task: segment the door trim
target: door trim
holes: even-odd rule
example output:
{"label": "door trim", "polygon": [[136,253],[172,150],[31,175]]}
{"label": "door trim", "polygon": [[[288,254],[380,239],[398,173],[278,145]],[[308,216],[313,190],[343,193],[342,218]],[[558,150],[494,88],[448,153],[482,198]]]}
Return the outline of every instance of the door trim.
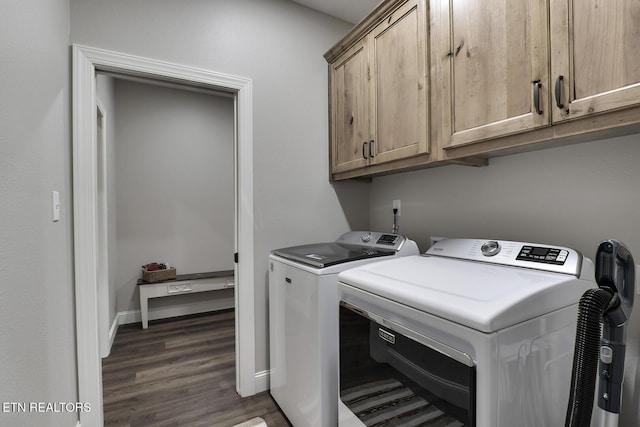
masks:
{"label": "door trim", "polygon": [[99,98],[96,98],[97,124],[102,120],[102,126],[97,128],[96,136],[97,158],[97,180],[98,190],[97,194],[98,224],[98,233],[97,280],[98,322],[99,349],[101,359],[109,356],[111,347],[109,314],[111,305],[109,290],[109,273],[108,234],[108,210],[107,155],[107,113]]}
{"label": "door trim", "polygon": [[234,94],[236,101],[236,226],[235,251],[241,248],[242,263],[235,264],[236,284],[235,300],[236,306],[236,388],[241,397],[256,394],[254,299],[253,283],[254,275],[253,224],[253,148],[252,83],[250,79],[183,66],[161,61],[74,44],[72,48],[72,99],[74,243],[76,309],[76,329],[78,400],[91,404],[91,411],[78,414],[83,427],[103,426],[102,376],[98,334],[97,266],[100,231],[98,226],[96,110],[96,71],[108,71],[210,88]]}

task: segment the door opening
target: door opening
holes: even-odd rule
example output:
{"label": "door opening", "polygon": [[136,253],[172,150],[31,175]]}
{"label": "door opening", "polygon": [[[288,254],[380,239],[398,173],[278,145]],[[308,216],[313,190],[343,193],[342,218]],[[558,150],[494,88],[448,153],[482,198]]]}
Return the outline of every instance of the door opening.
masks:
{"label": "door opening", "polygon": [[98,124],[96,89],[96,71],[104,71],[216,90],[232,94],[235,99],[234,157],[236,162],[235,175],[235,203],[236,215],[234,252],[242,251],[242,263],[235,264],[236,290],[235,294],[236,354],[236,389],[242,397],[256,394],[253,281],[254,275],[253,248],[253,198],[252,84],[250,79],[212,72],[149,59],[82,46],[73,45],[73,170],[75,279],[76,301],[76,331],[79,401],[90,403],[92,411],[79,413],[82,426],[99,426],[103,425],[102,404],[102,385],[98,323],[99,278],[102,234],[99,205]]}

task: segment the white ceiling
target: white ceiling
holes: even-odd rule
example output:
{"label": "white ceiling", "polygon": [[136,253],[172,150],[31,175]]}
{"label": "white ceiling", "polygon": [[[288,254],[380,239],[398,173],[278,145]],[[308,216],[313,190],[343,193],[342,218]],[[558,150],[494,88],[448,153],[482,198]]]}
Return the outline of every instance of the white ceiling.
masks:
{"label": "white ceiling", "polygon": [[323,12],[327,14],[355,24],[361,20],[379,4],[382,0],[291,0],[297,3],[301,4],[313,9]]}

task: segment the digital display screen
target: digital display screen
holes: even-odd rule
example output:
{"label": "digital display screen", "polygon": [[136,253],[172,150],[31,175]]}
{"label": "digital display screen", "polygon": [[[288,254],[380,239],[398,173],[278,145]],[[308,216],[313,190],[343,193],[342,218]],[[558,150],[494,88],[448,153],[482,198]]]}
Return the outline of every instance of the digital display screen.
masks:
{"label": "digital display screen", "polygon": [[534,247],[531,252],[533,255],[540,256],[545,256],[548,252],[548,248]]}
{"label": "digital display screen", "polygon": [[397,235],[393,235],[383,234],[378,240],[376,243],[381,244],[393,246],[395,244],[398,237]]}
{"label": "digital display screen", "polygon": [[522,247],[516,259],[518,260],[559,265],[564,265],[568,255],[568,251],[559,248],[539,247],[526,245]]}

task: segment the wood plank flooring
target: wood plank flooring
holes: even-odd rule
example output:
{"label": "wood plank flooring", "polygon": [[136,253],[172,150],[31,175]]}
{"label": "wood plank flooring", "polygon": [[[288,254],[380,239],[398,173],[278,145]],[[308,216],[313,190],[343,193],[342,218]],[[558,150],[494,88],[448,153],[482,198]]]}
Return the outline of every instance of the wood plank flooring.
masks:
{"label": "wood plank flooring", "polygon": [[259,416],[271,427],[286,427],[291,426],[268,393],[264,392],[248,398],[242,398],[235,392],[235,353],[234,310],[224,311],[151,322],[148,329],[143,330],[139,323],[121,326],[114,341],[110,356],[103,360],[104,419],[106,427],[209,427],[213,426],[228,427]]}

